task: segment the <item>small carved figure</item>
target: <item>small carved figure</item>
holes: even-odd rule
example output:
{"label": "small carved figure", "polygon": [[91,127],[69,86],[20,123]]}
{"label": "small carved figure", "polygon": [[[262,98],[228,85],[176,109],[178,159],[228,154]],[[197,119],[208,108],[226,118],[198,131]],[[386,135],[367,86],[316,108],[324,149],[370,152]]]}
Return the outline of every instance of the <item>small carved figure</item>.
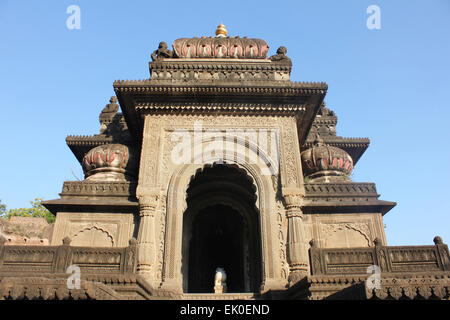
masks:
{"label": "small carved figure", "polygon": [[214,288],[215,293],[225,293],[227,289],[226,281],[227,277],[224,269],[220,267],[219,266],[216,270],[216,272],[214,282],[215,285]]}
{"label": "small carved figure", "polygon": [[165,58],[172,58],[173,56],[173,51],[168,49],[166,42],[160,42],[157,50],[154,51],[151,56],[152,60],[152,61],[161,60]]}
{"label": "small carved figure", "polygon": [[101,124],[100,133],[105,133],[105,132],[110,124],[113,120],[118,111],[119,107],[117,103],[117,98],[113,95],[110,99],[110,103],[105,106],[99,116],[100,124]]}
{"label": "small carved figure", "polygon": [[106,105],[102,111],[102,113],[113,113],[115,114],[118,110],[119,107],[117,103],[117,98],[114,96],[113,95],[110,99],[110,103]]}
{"label": "small carved figure", "polygon": [[282,62],[291,63],[291,59],[290,58],[286,56],[287,52],[287,48],[282,46],[278,48],[276,54],[272,56],[269,58],[271,61],[278,62]]}

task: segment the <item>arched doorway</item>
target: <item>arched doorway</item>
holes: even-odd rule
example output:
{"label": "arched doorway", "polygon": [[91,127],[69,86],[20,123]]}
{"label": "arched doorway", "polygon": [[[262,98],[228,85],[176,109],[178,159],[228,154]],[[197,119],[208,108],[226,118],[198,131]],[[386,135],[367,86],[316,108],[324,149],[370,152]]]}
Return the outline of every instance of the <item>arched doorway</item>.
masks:
{"label": "arched doorway", "polygon": [[256,196],[256,189],[251,178],[244,171],[235,166],[217,164],[200,169],[190,182],[187,192],[187,199],[188,208],[183,217],[183,286],[184,292],[213,292],[215,271],[217,267],[223,267],[227,274],[227,280],[228,292],[257,292],[261,283],[261,256],[260,227],[258,211],[255,206]]}

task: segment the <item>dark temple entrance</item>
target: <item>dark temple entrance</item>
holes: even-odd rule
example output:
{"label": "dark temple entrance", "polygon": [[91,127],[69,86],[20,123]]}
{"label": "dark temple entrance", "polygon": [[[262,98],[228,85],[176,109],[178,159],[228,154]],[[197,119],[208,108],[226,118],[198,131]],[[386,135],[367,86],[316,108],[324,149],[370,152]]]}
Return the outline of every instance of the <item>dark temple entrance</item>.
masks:
{"label": "dark temple entrance", "polygon": [[259,218],[255,204],[256,199],[255,188],[251,179],[244,170],[226,165],[213,165],[205,168],[197,173],[192,179],[187,192],[187,198],[188,208],[185,213],[183,221],[183,282],[184,292],[193,293],[214,293],[214,279],[216,268],[220,267],[224,268],[227,275],[227,281],[228,292],[258,292],[261,281],[261,255]]}
{"label": "dark temple entrance", "polygon": [[216,267],[223,267],[226,271],[228,279],[227,284],[229,292],[245,292],[244,276],[243,219],[239,214],[231,208],[223,205],[215,205],[204,209],[197,215],[193,223],[193,233],[190,243],[189,262],[189,292],[213,292],[213,286],[212,279],[214,279]]}

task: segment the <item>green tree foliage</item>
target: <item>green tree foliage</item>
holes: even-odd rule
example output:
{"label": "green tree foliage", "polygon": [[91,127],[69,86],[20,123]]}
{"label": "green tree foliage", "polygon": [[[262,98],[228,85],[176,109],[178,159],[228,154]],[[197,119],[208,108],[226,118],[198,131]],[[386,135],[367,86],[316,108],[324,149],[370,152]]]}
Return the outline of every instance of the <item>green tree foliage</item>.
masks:
{"label": "green tree foliage", "polygon": [[1,203],[1,199],[0,201],[0,217],[3,217],[5,215],[6,211],[6,205]]}
{"label": "green tree foliage", "polygon": [[34,201],[30,201],[31,205],[31,208],[22,208],[12,209],[6,210],[6,205],[0,205],[3,209],[0,208],[0,215],[5,218],[9,219],[11,216],[30,217],[41,217],[45,219],[49,223],[53,223],[55,220],[55,216],[42,205],[42,199],[38,198],[37,197]]}

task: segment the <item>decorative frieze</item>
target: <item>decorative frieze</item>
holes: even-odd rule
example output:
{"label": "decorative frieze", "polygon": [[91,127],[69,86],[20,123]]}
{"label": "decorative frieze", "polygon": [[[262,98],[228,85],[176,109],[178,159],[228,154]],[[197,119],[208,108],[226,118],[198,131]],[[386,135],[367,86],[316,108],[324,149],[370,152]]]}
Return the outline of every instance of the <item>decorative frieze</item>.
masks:
{"label": "decorative frieze", "polygon": [[376,187],[374,183],[364,183],[345,182],[341,183],[307,183],[303,186],[305,187],[306,197],[310,198],[317,197],[373,197],[378,198],[379,195],[377,194]]}
{"label": "decorative frieze", "polygon": [[136,182],[121,181],[121,182],[113,181],[115,182],[89,181],[65,181],[63,185],[61,196],[63,197],[89,196],[102,197],[131,197],[135,196],[135,191],[137,186]]}

